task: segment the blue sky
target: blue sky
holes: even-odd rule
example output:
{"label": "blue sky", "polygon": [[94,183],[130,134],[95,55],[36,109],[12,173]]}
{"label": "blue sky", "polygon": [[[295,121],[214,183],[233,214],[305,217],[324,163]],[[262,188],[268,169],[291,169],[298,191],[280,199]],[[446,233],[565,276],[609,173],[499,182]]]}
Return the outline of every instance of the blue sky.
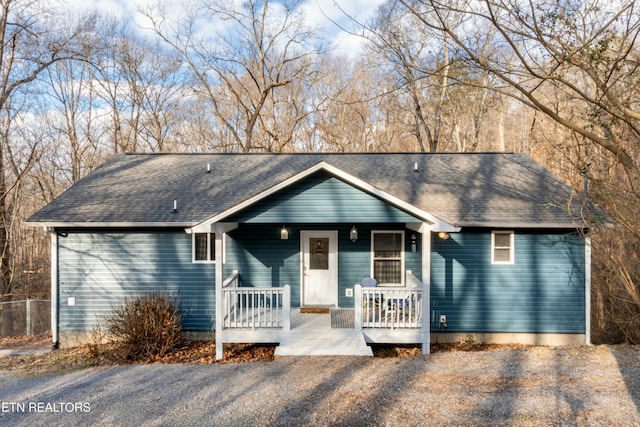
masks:
{"label": "blue sky", "polygon": [[[324,28],[324,34],[328,41],[332,42],[339,53],[351,55],[358,51],[362,42],[361,38],[351,35],[347,32],[343,31],[330,20],[336,22],[345,29],[352,29],[353,25],[344,13],[349,15],[361,21],[366,21],[385,0],[305,0],[302,6],[304,14],[310,25],[318,25]],[[94,8],[119,16],[137,17],[137,6],[148,4],[149,0],[67,0],[67,2],[75,8]],[[188,3],[189,0],[175,0],[170,3],[175,6]]]}

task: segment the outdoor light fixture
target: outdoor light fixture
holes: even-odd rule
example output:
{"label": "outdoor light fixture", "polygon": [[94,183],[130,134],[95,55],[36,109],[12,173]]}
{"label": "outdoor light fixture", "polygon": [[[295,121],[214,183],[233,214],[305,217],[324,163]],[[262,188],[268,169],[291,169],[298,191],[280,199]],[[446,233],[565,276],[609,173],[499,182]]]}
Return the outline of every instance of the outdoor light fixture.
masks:
{"label": "outdoor light fixture", "polygon": [[358,237],[358,232],[355,226],[355,224],[350,231],[350,240],[353,242],[357,241]]}
{"label": "outdoor light fixture", "polygon": [[416,240],[417,238],[415,234],[412,234],[411,237],[411,251],[415,253],[417,250],[417,242]]}
{"label": "outdoor light fixture", "polygon": [[449,233],[445,232],[439,232],[438,235],[439,238],[443,240],[448,240],[450,237]]}
{"label": "outdoor light fixture", "polygon": [[283,226],[281,230],[280,235],[281,240],[288,240],[289,236],[288,230],[286,229],[284,225]]}

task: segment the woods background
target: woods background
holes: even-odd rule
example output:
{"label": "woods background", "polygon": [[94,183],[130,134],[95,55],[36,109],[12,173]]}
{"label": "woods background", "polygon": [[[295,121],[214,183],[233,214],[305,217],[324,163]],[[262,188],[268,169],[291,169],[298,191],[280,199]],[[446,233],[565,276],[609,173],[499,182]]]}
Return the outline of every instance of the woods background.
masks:
{"label": "woods background", "polygon": [[[359,50],[347,53],[326,36],[338,23],[312,27],[304,1],[149,1],[129,18],[63,2],[35,0],[0,0],[0,296],[3,301],[49,297],[49,238],[44,230],[22,226],[24,220],[111,156],[120,152],[381,152],[404,151],[447,152],[524,151],[575,188],[577,198],[587,196],[612,216],[613,224],[593,224],[592,341],[640,343],[640,218],[639,214],[640,84],[640,13],[635,2],[586,0],[529,1],[521,0],[386,1],[364,21],[340,8],[340,1],[324,3],[344,13],[340,30],[361,37]],[[589,210],[575,213],[590,221]]]}

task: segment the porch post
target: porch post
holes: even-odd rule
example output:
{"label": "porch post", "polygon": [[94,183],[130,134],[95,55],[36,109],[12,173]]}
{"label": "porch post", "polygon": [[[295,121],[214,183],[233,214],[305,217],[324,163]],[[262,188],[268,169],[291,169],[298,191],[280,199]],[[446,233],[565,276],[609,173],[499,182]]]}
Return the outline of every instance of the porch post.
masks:
{"label": "porch post", "polygon": [[290,331],[291,327],[291,288],[289,284],[285,284],[284,288],[283,297],[283,331]]}
{"label": "porch post", "polygon": [[222,294],[223,272],[223,244],[222,246],[224,229],[222,223],[215,223],[212,228],[215,233],[215,251],[216,255],[214,284],[215,288],[215,317],[216,321],[215,328],[216,356],[216,360],[221,360],[224,355],[224,343],[222,342],[223,316],[223,299]]}
{"label": "porch post", "polygon": [[431,245],[431,228],[429,224],[423,223],[421,228],[422,240],[422,249],[421,253],[422,259],[422,272],[423,294],[421,312],[422,310],[422,323],[421,327],[422,331],[426,331],[426,341],[422,343],[422,354],[425,355],[430,353],[430,320],[431,316],[430,305],[430,273]]}
{"label": "porch post", "polygon": [[362,284],[355,284],[354,289],[354,302],[355,300],[354,309],[354,314],[355,318],[354,323],[354,327],[357,332],[361,332],[362,328],[363,318],[362,320],[363,312],[363,305]]}

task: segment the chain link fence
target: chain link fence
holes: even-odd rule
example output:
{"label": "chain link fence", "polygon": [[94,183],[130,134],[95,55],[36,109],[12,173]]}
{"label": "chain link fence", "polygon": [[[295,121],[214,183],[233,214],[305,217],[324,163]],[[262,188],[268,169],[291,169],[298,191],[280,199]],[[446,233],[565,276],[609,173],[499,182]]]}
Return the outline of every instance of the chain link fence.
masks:
{"label": "chain link fence", "polygon": [[37,335],[51,330],[51,307],[50,300],[28,300],[5,302],[0,302],[0,337],[5,337],[31,335]]}

